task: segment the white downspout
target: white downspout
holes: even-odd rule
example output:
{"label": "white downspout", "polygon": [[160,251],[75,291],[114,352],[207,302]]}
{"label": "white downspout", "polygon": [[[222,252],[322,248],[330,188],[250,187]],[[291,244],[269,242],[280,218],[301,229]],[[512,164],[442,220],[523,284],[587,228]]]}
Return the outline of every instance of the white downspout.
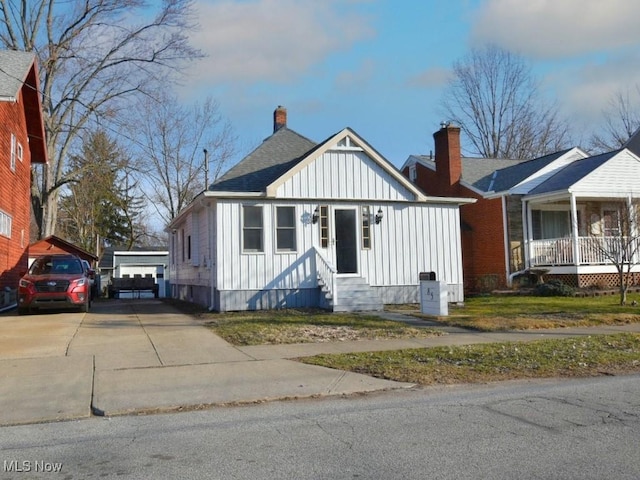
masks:
{"label": "white downspout", "polygon": [[210,262],[209,261],[210,271],[209,281],[210,283],[210,300],[209,311],[215,310],[215,293],[217,274],[217,256],[214,255],[214,236],[216,232],[214,213],[217,206],[216,202],[214,200],[212,208],[210,203],[207,206],[207,229],[208,247]]}
{"label": "white downspout", "polygon": [[501,198],[501,202],[503,218],[503,239],[504,245],[505,267],[505,275],[507,279],[507,285],[511,287],[513,279],[510,273],[510,247],[508,231],[508,221],[507,208],[506,197],[504,194]]}

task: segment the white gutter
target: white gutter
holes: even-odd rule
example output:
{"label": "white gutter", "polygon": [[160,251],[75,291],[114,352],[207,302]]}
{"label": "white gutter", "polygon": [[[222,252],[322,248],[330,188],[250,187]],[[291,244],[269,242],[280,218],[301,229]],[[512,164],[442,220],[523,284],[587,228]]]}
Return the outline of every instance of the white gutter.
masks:
{"label": "white gutter", "polygon": [[509,275],[510,269],[510,254],[509,256],[510,249],[508,231],[508,219],[507,212],[506,197],[502,195],[501,200],[503,219],[503,239],[504,245],[505,267],[505,275],[507,278],[507,284],[510,288],[512,280]]}

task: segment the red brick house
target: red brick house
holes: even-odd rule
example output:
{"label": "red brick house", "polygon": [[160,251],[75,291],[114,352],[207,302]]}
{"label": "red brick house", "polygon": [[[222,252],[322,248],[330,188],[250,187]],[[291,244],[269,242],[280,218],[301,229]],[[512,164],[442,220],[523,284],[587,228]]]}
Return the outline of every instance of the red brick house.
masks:
{"label": "red brick house", "polygon": [[31,169],[32,163],[47,163],[47,156],[42,109],[40,100],[38,71],[34,54],[16,51],[0,51],[0,289],[16,288],[21,273],[27,270],[28,262],[28,248],[30,236],[31,202],[30,203]]}
{"label": "red brick house", "polygon": [[[632,138],[626,148],[594,156],[590,156],[579,148],[572,148],[527,161],[463,158],[460,152],[460,128],[446,125],[434,135],[436,156],[411,155],[402,167],[403,173],[430,195],[435,195],[477,198],[476,204],[461,205],[463,267],[466,291],[486,291],[511,285],[516,276],[534,273],[557,279],[575,287],[616,286],[619,282],[614,262],[603,251],[603,246],[612,245],[621,238],[622,222],[625,212],[640,211],[640,160],[633,143],[640,138]],[[640,278],[640,244],[629,261],[634,278]],[[631,237],[640,242],[640,226],[634,223]]]}

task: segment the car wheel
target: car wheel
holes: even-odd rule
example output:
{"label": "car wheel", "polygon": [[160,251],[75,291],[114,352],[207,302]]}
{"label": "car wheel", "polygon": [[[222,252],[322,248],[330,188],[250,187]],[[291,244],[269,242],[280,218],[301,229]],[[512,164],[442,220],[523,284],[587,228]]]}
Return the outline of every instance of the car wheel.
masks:
{"label": "car wheel", "polygon": [[18,307],[17,311],[18,315],[25,315],[29,313],[30,313],[29,309],[24,307]]}

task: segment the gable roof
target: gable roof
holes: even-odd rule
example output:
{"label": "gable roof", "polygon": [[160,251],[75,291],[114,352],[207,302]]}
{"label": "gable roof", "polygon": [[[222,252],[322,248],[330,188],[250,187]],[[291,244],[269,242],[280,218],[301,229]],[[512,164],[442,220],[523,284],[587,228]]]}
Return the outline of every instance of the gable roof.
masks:
{"label": "gable roof", "polygon": [[268,186],[302,160],[318,144],[283,126],[272,135],[264,140],[262,144],[233,167],[209,187],[207,191],[224,192],[258,192],[265,193]]}
{"label": "gable roof", "polygon": [[640,156],[640,126],[631,136],[623,146],[623,148],[627,148],[635,154]]}
{"label": "gable roof", "polygon": [[28,146],[30,153],[31,163],[47,163],[47,150],[43,116],[39,88],[39,79],[36,64],[36,59],[34,53],[10,50],[0,50],[0,101],[11,102],[17,101],[21,90],[23,94],[24,108],[26,119],[26,125],[29,142]]}
{"label": "gable roof", "polygon": [[[416,201],[424,201],[426,198],[424,193],[387,160],[382,156],[351,128],[347,127],[339,132],[329,137],[308,152],[301,158],[294,162],[284,171],[282,175],[268,186],[266,193],[269,195],[274,196],[278,186],[282,184],[287,179],[309,164],[324,153],[329,150],[335,147],[344,139],[348,137],[373,161],[387,173],[396,180],[399,184],[413,195]],[[460,203],[461,199],[453,199],[451,200]]]}
{"label": "gable roof", "polygon": [[542,183],[529,192],[530,195],[535,195],[554,192],[567,190],[577,182],[605,163],[620,152],[622,150],[618,150],[609,152],[575,161],[566,166]]}
{"label": "gable roof", "polygon": [[33,257],[36,256],[48,254],[55,254],[68,253],[76,255],[84,259],[94,261],[98,259],[97,256],[70,242],[54,235],[52,235],[35,242],[29,245],[29,255]]}
{"label": "gable roof", "polygon": [[[480,181],[497,170],[516,165],[524,161],[522,160],[485,158],[481,157],[461,157],[462,167],[462,171],[461,178],[464,183],[474,186]],[[433,156],[421,155],[413,155],[409,158],[415,158],[423,165],[435,171],[435,160]],[[406,161],[405,166],[410,163]]]}
{"label": "gable roof", "polygon": [[35,59],[35,55],[32,53],[10,50],[0,50],[0,100],[9,101],[16,101],[19,92],[27,78],[28,73],[34,64]]}
{"label": "gable roof", "polygon": [[534,159],[522,162],[512,166],[498,170],[477,181],[474,186],[484,192],[502,192],[510,189],[558,159],[571,150],[570,148]]}

